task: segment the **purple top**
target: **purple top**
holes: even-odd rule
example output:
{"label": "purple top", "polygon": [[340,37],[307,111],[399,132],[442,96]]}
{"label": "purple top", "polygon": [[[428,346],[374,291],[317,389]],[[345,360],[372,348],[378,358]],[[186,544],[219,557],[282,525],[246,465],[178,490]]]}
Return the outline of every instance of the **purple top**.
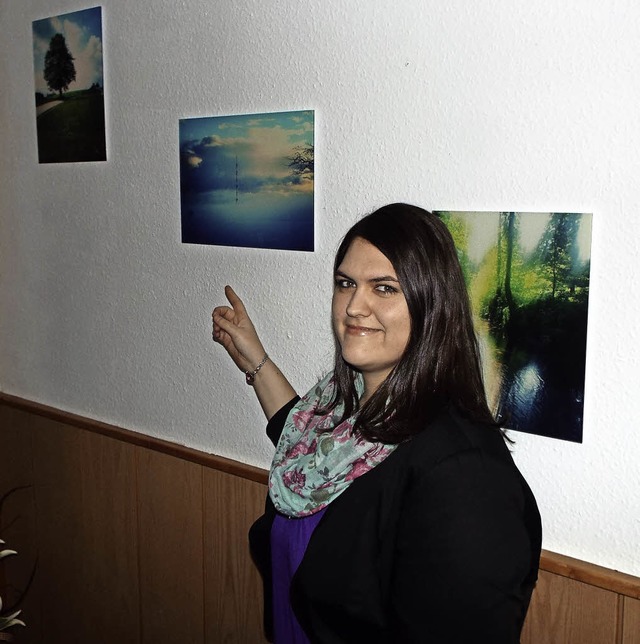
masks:
{"label": "purple top", "polygon": [[312,534],[317,525],[325,512],[326,508],[304,518],[289,518],[277,513],[273,522],[271,532],[271,547],[273,598],[274,636],[274,644],[310,644],[308,639],[298,622],[292,608],[289,596],[292,578],[301,562]]}

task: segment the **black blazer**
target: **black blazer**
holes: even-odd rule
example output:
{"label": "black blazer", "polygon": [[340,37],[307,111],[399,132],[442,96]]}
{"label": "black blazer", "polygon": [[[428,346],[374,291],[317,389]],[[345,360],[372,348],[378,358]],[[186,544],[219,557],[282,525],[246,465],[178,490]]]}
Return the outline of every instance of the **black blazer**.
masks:
{"label": "black blazer", "polygon": [[[517,469],[499,430],[467,421],[454,409],[446,409],[424,431],[399,446],[382,464],[355,480],[349,488],[328,506],[312,537],[292,584],[291,599],[296,616],[313,644],[377,643],[454,644],[460,643],[517,644],[537,575],[541,544],[540,516],[532,492]],[[268,496],[264,515],[250,528],[250,546],[265,583],[265,631],[270,638],[272,617],[271,590],[270,532],[275,510]],[[271,419],[266,430],[275,444],[294,399]]]}

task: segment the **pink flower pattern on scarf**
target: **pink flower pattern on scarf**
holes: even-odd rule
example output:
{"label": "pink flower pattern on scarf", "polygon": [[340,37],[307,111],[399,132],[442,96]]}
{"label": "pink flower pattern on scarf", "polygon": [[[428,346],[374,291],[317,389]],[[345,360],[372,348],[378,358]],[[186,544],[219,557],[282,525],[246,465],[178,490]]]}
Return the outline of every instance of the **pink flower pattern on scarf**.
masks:
{"label": "pink flower pattern on scarf", "polygon": [[[304,517],[321,510],[346,490],[352,482],[369,471],[384,460],[397,446],[368,441],[353,434],[355,415],[339,423],[344,407],[340,405],[329,414],[317,414],[316,409],[325,407],[332,398],[336,386],[331,372],[303,397],[290,412],[284,425],[272,464],[269,479],[269,494],[278,511],[290,517]],[[357,382],[358,391],[362,393],[362,381]]]}
{"label": "pink flower pattern on scarf", "polygon": [[299,494],[302,490],[306,481],[306,477],[300,468],[295,468],[295,469],[287,471],[283,473],[283,483],[290,489],[295,493]]}

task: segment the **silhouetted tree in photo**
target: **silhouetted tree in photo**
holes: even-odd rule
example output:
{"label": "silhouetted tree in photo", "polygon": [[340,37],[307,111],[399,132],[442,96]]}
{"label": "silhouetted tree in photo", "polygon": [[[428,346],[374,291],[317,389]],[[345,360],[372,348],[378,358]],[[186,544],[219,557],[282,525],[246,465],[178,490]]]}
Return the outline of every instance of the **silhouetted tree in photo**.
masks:
{"label": "silhouetted tree in photo", "polygon": [[314,145],[301,145],[295,147],[293,156],[288,157],[290,167],[294,175],[301,175],[315,172],[314,171]]}
{"label": "silhouetted tree in photo", "polygon": [[51,90],[59,93],[60,98],[62,98],[62,93],[68,89],[70,83],[76,79],[76,72],[74,63],[74,59],[67,47],[65,39],[63,35],[58,33],[53,36],[50,42],[49,48],[45,56],[44,73],[44,78]]}

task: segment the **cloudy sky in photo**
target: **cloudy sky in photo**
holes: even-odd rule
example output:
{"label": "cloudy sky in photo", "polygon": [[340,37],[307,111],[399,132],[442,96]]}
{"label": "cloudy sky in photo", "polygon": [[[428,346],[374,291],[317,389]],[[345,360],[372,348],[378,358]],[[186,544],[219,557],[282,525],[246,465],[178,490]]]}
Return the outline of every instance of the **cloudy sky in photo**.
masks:
{"label": "cloudy sky in photo", "polygon": [[313,174],[294,175],[289,165],[290,159],[298,146],[313,146],[313,110],[264,114],[184,119],[180,121],[180,155],[182,188],[194,192],[203,192],[223,190],[235,190],[237,161],[239,190],[243,192],[277,192],[282,191],[313,192]]}

